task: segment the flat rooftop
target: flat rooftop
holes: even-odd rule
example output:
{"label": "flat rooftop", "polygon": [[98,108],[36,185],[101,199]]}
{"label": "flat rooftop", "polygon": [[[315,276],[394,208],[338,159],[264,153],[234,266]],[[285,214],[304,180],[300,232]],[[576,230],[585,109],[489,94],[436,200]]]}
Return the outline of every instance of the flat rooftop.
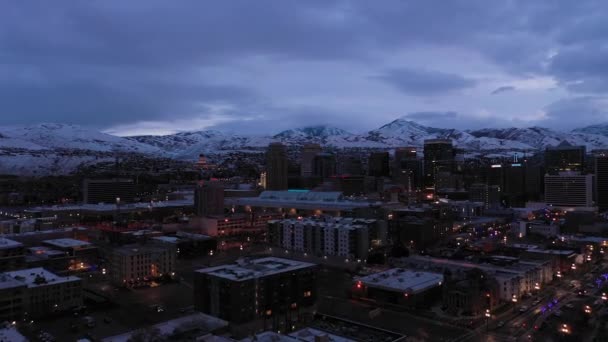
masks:
{"label": "flat rooftop", "polygon": [[[168,337],[176,332],[183,331],[190,329],[196,330],[197,329],[208,332],[212,332],[228,325],[228,322],[212,316],[201,313],[197,313],[185,316],[159,323],[152,326],[152,327],[157,328],[161,336]],[[126,342],[131,341],[132,336],[138,330],[134,330],[123,334],[102,339],[103,342]]]}
{"label": "flat rooftop", "polygon": [[40,268],[34,268],[15,271],[8,272],[4,273],[4,274],[9,276],[18,281],[26,285],[30,288],[49,285],[69,282],[80,281],[80,278],[72,276],[59,276],[43,268],[39,267]]}
{"label": "flat rooftop", "polygon": [[139,244],[129,245],[114,248],[113,251],[115,253],[125,255],[137,255],[141,253],[152,252],[162,252],[166,251],[171,248],[167,247],[169,246],[158,244],[151,245],[149,244],[144,245]]}
{"label": "flat rooftop", "polygon": [[435,287],[440,286],[443,281],[443,274],[439,273],[425,272],[399,268],[389,269],[389,270],[361,277],[354,278],[356,281],[360,281],[367,286],[392,291],[408,292],[414,294],[422,292]]}
{"label": "flat rooftop", "polygon": [[75,239],[67,238],[58,238],[60,239],[56,239],[44,240],[43,243],[56,247],[63,248],[81,248],[93,246],[92,245],[91,243]]}
{"label": "flat rooftop", "polygon": [[25,342],[29,341],[26,337],[21,334],[15,327],[11,326],[6,326],[8,327],[0,327],[0,341],[5,342],[3,341],[12,342]]}
{"label": "flat rooftop", "polygon": [[0,289],[5,289],[18,287],[26,285],[23,282],[19,281],[4,273],[0,273]]}
{"label": "flat rooftop", "polygon": [[23,246],[20,242],[19,242],[2,237],[0,237],[0,249],[6,249],[17,248]]}
{"label": "flat rooftop", "polygon": [[324,331],[319,330],[312,328],[306,328],[299,330],[288,335],[297,338],[298,341],[315,342],[317,337],[323,337],[327,336],[328,340],[332,342],[358,342],[355,340],[344,337],[328,333]]}
{"label": "flat rooftop", "polygon": [[433,268],[437,271],[441,269],[448,268],[471,269],[476,268],[494,274],[500,273],[505,275],[514,276],[518,276],[539,266],[542,265],[542,262],[533,262],[529,260],[524,261],[520,261],[511,265],[496,265],[485,263],[474,263],[465,261],[431,257],[427,256],[412,256],[402,259],[406,262],[423,266]]}
{"label": "flat rooftop", "polygon": [[152,237],[153,240],[156,240],[161,242],[177,244],[181,239],[177,237],[167,236],[155,236],[157,237]]}
{"label": "flat rooftop", "polygon": [[311,210],[319,209],[334,210],[346,210],[350,209],[368,207],[374,204],[374,202],[363,200],[359,201],[344,199],[341,192],[323,192],[307,191],[303,192],[293,191],[264,191],[257,197],[226,198],[226,203],[235,205],[259,207],[293,208]]}
{"label": "flat rooftop", "polygon": [[264,277],[272,275],[316,266],[315,264],[288,259],[273,257],[267,257],[256,259],[239,259],[236,263],[218,266],[200,269],[195,272],[203,273],[235,281],[241,281]]}
{"label": "flat rooftop", "polygon": [[289,336],[276,333],[276,332],[267,331],[263,332],[257,334],[252,337],[248,337],[240,340],[239,342],[300,342],[300,340]]}

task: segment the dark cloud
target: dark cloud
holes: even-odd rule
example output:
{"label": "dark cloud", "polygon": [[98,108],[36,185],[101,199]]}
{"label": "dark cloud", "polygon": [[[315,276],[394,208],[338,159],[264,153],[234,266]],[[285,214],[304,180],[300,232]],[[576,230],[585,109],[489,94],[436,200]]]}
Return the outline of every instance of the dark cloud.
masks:
{"label": "dark cloud", "polygon": [[[218,104],[230,109],[223,112],[237,121],[241,118],[262,118],[270,124],[308,124],[341,122],[357,104],[343,105],[342,110],[318,100],[318,94],[301,94],[307,101],[292,101],[290,105],[279,105],[280,96],[254,82],[247,84],[232,80],[217,70],[243,71],[234,66],[249,65],[248,72],[260,78],[267,76],[255,68],[259,59],[281,62],[337,63],[362,68],[352,70],[354,74],[368,75],[386,69],[377,78],[410,95],[443,99],[443,95],[474,88],[488,95],[489,90],[482,87],[483,78],[470,69],[470,60],[460,60],[449,52],[433,54],[428,60],[418,60],[416,66],[394,57],[404,53],[437,49],[464,51],[481,59],[510,77],[547,77],[556,79],[561,90],[580,95],[605,93],[608,89],[608,49],[604,43],[608,37],[608,23],[604,17],[608,4],[601,0],[540,2],[516,0],[490,4],[485,0],[451,1],[434,0],[422,1],[385,0],[381,5],[374,2],[339,0],[334,1],[262,0],[205,1],[187,0],[176,2],[158,0],[58,2],[49,7],[47,1],[11,1],[0,7],[0,124],[51,121],[68,121],[104,127],[150,120],[167,120],[204,117]],[[561,113],[562,109],[589,111],[589,101],[568,99],[548,107],[550,113]],[[287,72],[278,88],[288,88],[297,81]],[[452,97],[444,108],[460,107],[466,102]],[[377,99],[378,111],[394,112],[394,108],[385,108],[385,99]],[[319,83],[341,76],[321,74]],[[490,94],[503,93],[510,87],[500,87]],[[507,93],[492,100],[509,100]],[[432,70],[439,64],[442,71]]]}
{"label": "dark cloud", "polygon": [[506,92],[513,91],[516,89],[515,87],[511,86],[501,86],[492,91],[491,94],[494,95]]}
{"label": "dark cloud", "polygon": [[571,130],[575,128],[599,123],[608,122],[608,98],[597,96],[579,96],[560,100],[548,105],[545,109],[546,116],[537,123],[538,125],[565,130]]}
{"label": "dark cloud", "polygon": [[418,120],[422,121],[429,120],[433,120],[450,119],[455,118],[459,115],[455,112],[440,112],[426,111],[424,112],[420,112],[410,113],[405,116],[409,119],[414,120]]}
{"label": "dark cloud", "polygon": [[552,58],[549,70],[558,80],[558,81],[568,89],[574,92],[593,93],[602,93],[608,91],[608,51],[608,47],[594,44],[590,46],[585,45],[564,49]]}
{"label": "dark cloud", "polygon": [[406,94],[419,96],[444,94],[473,87],[477,81],[459,75],[437,71],[420,69],[411,69],[402,68],[387,71],[384,75],[376,76],[376,78],[382,80],[395,87]]}

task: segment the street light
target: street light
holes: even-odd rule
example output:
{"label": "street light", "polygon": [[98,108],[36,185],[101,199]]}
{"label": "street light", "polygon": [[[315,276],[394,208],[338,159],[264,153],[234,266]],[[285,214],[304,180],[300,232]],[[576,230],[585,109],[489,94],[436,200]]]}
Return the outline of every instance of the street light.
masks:
{"label": "street light", "polygon": [[513,303],[517,303],[518,301],[517,297],[514,293],[512,296],[512,301]]}
{"label": "street light", "polygon": [[576,266],[575,263],[572,263],[571,268],[572,270],[576,270]]}
{"label": "street light", "polygon": [[556,277],[557,276],[559,278],[563,277],[562,276],[561,271],[557,271]]}
{"label": "street light", "polygon": [[571,331],[570,330],[569,326],[566,324],[562,324],[561,328],[560,329],[561,332],[565,334],[570,334]]}
{"label": "street light", "polygon": [[608,300],[608,297],[606,293],[604,291],[601,296],[601,299],[605,301]]}
{"label": "street light", "polygon": [[538,282],[536,284],[535,282],[534,289],[536,290],[540,290],[540,286]]}
{"label": "street light", "polygon": [[592,312],[592,310],[590,306],[589,305],[585,305],[584,310],[585,313],[587,314],[591,314]]}

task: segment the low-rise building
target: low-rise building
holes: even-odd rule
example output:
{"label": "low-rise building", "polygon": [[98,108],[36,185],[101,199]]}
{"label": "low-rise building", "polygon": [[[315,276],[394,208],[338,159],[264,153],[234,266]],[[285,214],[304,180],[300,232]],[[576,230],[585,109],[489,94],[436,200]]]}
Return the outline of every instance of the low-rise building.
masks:
{"label": "low-rise building", "polygon": [[412,307],[428,304],[432,301],[440,298],[441,294],[441,288],[443,281],[443,273],[424,272],[415,270],[399,268],[396,268],[362,277],[355,277],[351,292],[354,297],[362,297],[390,303]]}
{"label": "low-rise building", "polygon": [[385,221],[372,219],[342,218],[325,216],[318,218],[290,219],[270,221],[268,225],[268,237],[271,244],[285,249],[317,256],[336,256],[352,260],[366,260],[370,249],[385,246],[387,242],[387,229]]}
{"label": "low-rise building", "polygon": [[56,312],[64,311],[82,305],[83,301],[82,283],[80,278],[71,276],[59,276],[43,268],[32,268],[4,273],[4,277],[10,277],[17,282],[11,282],[10,286],[23,292],[23,315],[31,318],[44,316]]}
{"label": "low-rise building", "polygon": [[409,256],[411,257],[401,259],[400,263],[407,267],[429,270],[442,273],[446,271],[455,272],[475,269],[479,269],[489,276],[493,277],[498,283],[498,290],[497,294],[500,300],[509,301],[515,298],[519,298],[525,294],[540,290],[543,285],[551,281],[555,275],[550,261],[546,260],[522,261],[517,258],[510,258],[497,256],[491,257],[499,261],[494,265],[489,257],[486,263],[476,263],[458,260],[435,258],[424,256]]}
{"label": "low-rise building", "polygon": [[175,271],[176,251],[175,247],[167,244],[150,243],[148,244],[142,244],[128,245],[112,249],[109,256],[110,262],[110,268],[109,272],[110,278],[115,285],[130,287],[135,287],[147,284],[162,277],[173,277]]}
{"label": "low-rise building", "polygon": [[25,256],[24,247],[22,243],[9,239],[0,236],[0,271],[4,271],[16,269],[24,265],[25,263]]}

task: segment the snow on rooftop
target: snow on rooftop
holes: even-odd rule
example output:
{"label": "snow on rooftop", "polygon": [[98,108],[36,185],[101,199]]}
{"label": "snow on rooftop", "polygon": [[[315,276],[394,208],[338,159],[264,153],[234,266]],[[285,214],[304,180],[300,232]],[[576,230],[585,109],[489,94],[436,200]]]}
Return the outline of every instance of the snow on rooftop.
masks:
{"label": "snow on rooftop", "polygon": [[163,242],[167,243],[171,243],[175,244],[179,242],[180,239],[178,237],[166,236],[158,236],[156,237],[152,237],[152,239]]}
{"label": "snow on rooftop", "polygon": [[25,284],[13,278],[6,274],[1,274],[0,272],[0,289],[4,289],[17,287],[22,286]]}
{"label": "snow on rooftop", "polygon": [[45,243],[56,247],[67,248],[86,247],[91,246],[91,243],[75,239],[67,238],[57,238],[59,239],[54,239],[46,240],[42,241]]}
{"label": "snow on rooftop", "polygon": [[239,259],[236,263],[212,267],[197,270],[197,272],[204,273],[211,275],[236,281],[241,281],[268,276],[275,274],[292,271],[315,266],[315,264],[293,260],[274,257],[266,257],[257,259]]}
{"label": "snow on rooftop", "polygon": [[30,288],[54,284],[64,283],[69,282],[80,281],[80,278],[72,276],[59,276],[43,268],[39,267],[37,268],[33,268],[14,271],[3,273],[25,284]]}
{"label": "snow on rooftop", "polygon": [[27,338],[20,333],[18,331],[14,326],[8,326],[0,328],[0,341],[5,342],[3,341],[10,342],[27,342],[28,340]]}
{"label": "snow on rooftop", "polygon": [[286,335],[279,334],[274,332],[267,331],[267,332],[258,333],[253,337],[248,337],[240,340],[240,342],[301,342],[297,339]]}
{"label": "snow on rooftop", "polygon": [[23,245],[19,242],[2,237],[0,237],[0,249],[5,249],[14,248],[22,246]]}
{"label": "snow on rooftop", "polygon": [[298,331],[294,332],[289,335],[295,337],[300,341],[311,342],[315,342],[317,337],[322,337],[327,336],[329,341],[334,342],[357,342],[351,339],[332,334],[319,330],[311,328],[305,328]]}
{"label": "snow on rooftop", "polygon": [[360,281],[369,287],[380,288],[391,291],[400,291],[415,294],[441,285],[443,281],[443,275],[439,273],[424,272],[411,270],[400,268],[389,269],[389,270],[362,277],[355,278],[356,281]]}
{"label": "snow on rooftop", "polygon": [[[153,327],[158,329],[161,336],[165,336],[167,337],[173,334],[177,330],[175,329],[185,330],[189,328],[196,328],[210,332],[220,329],[228,325],[228,322],[212,316],[201,313],[196,313],[194,314],[185,316],[163,322],[153,325]],[[102,339],[103,342],[126,342],[130,341],[132,336],[137,330],[135,330],[122,334]]]}

